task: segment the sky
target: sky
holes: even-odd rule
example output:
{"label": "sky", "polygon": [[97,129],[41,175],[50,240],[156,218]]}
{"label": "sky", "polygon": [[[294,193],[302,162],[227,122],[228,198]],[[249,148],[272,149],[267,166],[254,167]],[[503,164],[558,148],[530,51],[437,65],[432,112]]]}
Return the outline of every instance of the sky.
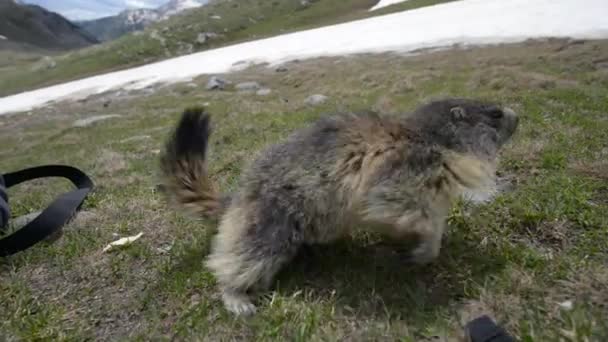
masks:
{"label": "sky", "polygon": [[23,3],[36,4],[54,12],[57,12],[71,20],[89,20],[114,15],[128,8],[155,8],[169,1],[167,0],[22,0]]}

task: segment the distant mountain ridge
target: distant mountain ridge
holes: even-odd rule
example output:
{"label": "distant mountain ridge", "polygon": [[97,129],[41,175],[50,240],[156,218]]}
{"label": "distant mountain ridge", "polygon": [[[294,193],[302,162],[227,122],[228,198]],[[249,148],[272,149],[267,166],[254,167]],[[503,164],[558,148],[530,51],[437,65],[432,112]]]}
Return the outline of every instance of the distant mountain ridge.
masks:
{"label": "distant mountain ridge", "polygon": [[95,37],[78,26],[57,13],[51,12],[37,5],[27,5],[14,0],[0,0],[0,35],[4,38],[0,40],[0,49],[29,48],[38,48],[54,50],[62,50],[80,48],[95,44],[99,42]]}
{"label": "distant mountain ridge", "polygon": [[106,41],[115,39],[127,33],[140,30],[153,23],[163,20],[187,10],[203,6],[208,3],[208,0],[171,0],[166,4],[154,9],[134,9],[126,10],[117,15],[93,20],[76,22],[78,25],[101,41]]}

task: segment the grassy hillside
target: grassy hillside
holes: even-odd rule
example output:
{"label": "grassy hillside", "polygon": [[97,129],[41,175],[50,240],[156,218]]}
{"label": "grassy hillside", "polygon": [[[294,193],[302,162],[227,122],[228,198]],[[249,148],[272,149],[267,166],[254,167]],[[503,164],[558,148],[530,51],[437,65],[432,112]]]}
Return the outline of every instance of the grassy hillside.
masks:
{"label": "grassy hillside", "polygon": [[[141,92],[106,94],[72,104],[58,104],[23,115],[0,116],[0,159],[6,172],[43,163],[65,163],[78,166],[91,175],[98,186],[75,221],[65,228],[63,237],[51,244],[41,244],[26,252],[0,260],[0,340],[147,340],[366,341],[453,341],[462,331],[462,324],[481,314],[490,314],[521,341],[608,341],[608,124],[608,41],[550,41],[442,52],[412,57],[381,55],[309,60],[288,64],[286,73],[259,67],[226,76],[233,82],[256,81],[273,90],[267,97],[233,90],[205,91],[206,76],[189,83],[158,89],[156,93]],[[169,210],[155,189],[159,150],[184,106],[208,103],[214,124],[210,155],[210,174],[224,192],[234,188],[240,172],[260,150],[328,112],[370,108],[395,113],[408,111],[423,101],[440,96],[482,97],[503,102],[521,113],[520,130],[503,152],[499,173],[506,190],[488,205],[458,204],[449,217],[450,226],[439,261],[425,268],[406,264],[401,253],[373,235],[357,235],[351,240],[315,248],[301,255],[280,275],[272,293],[261,299],[259,315],[249,319],[236,319],[225,312],[215,290],[215,280],[202,264],[215,222],[196,222]],[[24,184],[9,191],[15,217],[43,207],[68,184],[50,180]],[[108,242],[141,232],[145,235],[129,247],[109,253],[100,252]],[[90,127],[74,128],[73,121],[101,114],[121,115]],[[317,93],[328,95],[329,101],[319,107],[304,106],[304,98]]]}
{"label": "grassy hillside", "polygon": [[[450,0],[412,0],[371,13],[367,11],[378,1],[374,0],[322,0],[310,1],[308,5],[302,5],[301,0],[250,0],[228,1],[217,0],[211,4],[152,26],[144,31],[128,35],[108,43],[68,54],[57,58],[55,67],[33,72],[28,67],[16,67],[0,76],[0,97],[23,91],[106,72],[152,62],[189,53],[258,38],[277,35],[282,33],[346,21],[445,2]],[[215,37],[202,42],[198,39],[200,33],[214,33]]]}
{"label": "grassy hillside", "polygon": [[86,47],[96,43],[98,41],[83,30],[60,15],[56,13],[48,11],[41,7],[34,5],[23,5],[15,3],[13,0],[0,0],[0,34],[8,39],[0,39],[0,49],[4,50],[16,42],[26,47],[30,47],[53,50],[62,50]]}

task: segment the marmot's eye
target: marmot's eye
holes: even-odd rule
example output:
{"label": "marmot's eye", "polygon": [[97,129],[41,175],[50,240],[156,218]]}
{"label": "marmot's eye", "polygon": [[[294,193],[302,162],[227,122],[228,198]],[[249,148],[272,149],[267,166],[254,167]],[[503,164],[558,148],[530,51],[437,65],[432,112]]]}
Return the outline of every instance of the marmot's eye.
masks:
{"label": "marmot's eye", "polygon": [[500,109],[493,109],[489,111],[488,112],[488,116],[494,119],[499,119],[503,117],[504,116],[504,112]]}

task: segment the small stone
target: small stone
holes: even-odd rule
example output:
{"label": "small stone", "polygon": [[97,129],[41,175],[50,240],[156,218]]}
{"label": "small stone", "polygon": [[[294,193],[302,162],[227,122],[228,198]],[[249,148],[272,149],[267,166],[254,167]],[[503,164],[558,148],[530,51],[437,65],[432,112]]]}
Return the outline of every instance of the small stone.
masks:
{"label": "small stone", "polygon": [[205,33],[200,33],[199,35],[198,33],[197,40],[196,38],[197,43],[202,44],[206,43],[207,39],[207,37]]}
{"label": "small stone", "polygon": [[54,69],[56,66],[56,62],[52,58],[48,56],[44,56],[40,61],[35,64],[32,70],[34,71],[38,71],[48,69]]}
{"label": "small stone", "polygon": [[264,88],[260,89],[255,93],[259,96],[266,96],[271,94],[271,89],[267,88]]}
{"label": "small stone", "polygon": [[328,99],[328,97],[324,95],[320,94],[316,94],[310,96],[304,101],[306,105],[315,106],[315,105],[319,105],[325,103]]}
{"label": "small stone", "polygon": [[121,117],[121,115],[111,114],[113,115],[105,115],[93,116],[88,118],[76,120],[73,124],[72,126],[75,127],[81,128],[90,126],[94,123],[101,121],[107,120],[109,119]]}
{"label": "small stone", "polygon": [[207,83],[206,88],[208,90],[224,90],[229,83],[229,82],[223,79],[216,76],[212,76]]}
{"label": "small stone", "polygon": [[219,35],[213,32],[202,32],[204,33],[199,33],[196,40],[198,42],[196,43],[202,44],[206,43],[208,40],[213,39],[218,37]]}
{"label": "small stone", "polygon": [[276,68],[275,71],[278,72],[287,72],[288,70],[288,68],[284,66],[280,66]]}
{"label": "small stone", "polygon": [[261,87],[259,83],[258,82],[250,81],[251,82],[246,82],[238,83],[235,87],[236,90],[241,91],[255,91],[260,89]]}

